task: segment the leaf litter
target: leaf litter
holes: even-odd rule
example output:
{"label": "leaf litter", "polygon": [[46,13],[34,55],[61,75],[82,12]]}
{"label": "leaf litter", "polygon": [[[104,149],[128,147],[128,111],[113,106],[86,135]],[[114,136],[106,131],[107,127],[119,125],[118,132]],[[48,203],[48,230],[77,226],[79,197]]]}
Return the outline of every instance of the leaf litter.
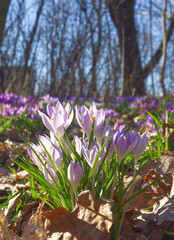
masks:
{"label": "leaf litter", "polygon": [[[50,210],[43,206],[41,202],[37,201],[28,205],[24,206],[24,210],[15,222],[11,222],[8,217],[10,213],[16,205],[21,196],[20,194],[13,198],[4,212],[0,209],[0,239],[4,240],[9,239],[27,239],[32,240],[39,239],[43,240],[48,239],[83,240],[88,239],[93,240],[104,239],[102,240],[114,239],[113,222],[114,217],[113,212],[114,200],[104,199],[95,200],[90,191],[84,191],[78,195],[76,206],[70,214],[65,208],[61,207]],[[125,216],[121,233],[121,239],[133,240],[134,239],[160,240],[171,239],[174,234],[174,171],[174,153],[166,150],[157,161],[152,160],[147,164],[136,178],[135,191],[139,191],[144,183],[150,184],[153,181],[162,177],[162,179],[145,191],[138,195],[130,201]],[[17,176],[9,171],[7,162],[12,156],[17,158],[14,148],[19,148],[17,149],[25,154],[27,148],[25,144],[16,144],[16,142],[7,141],[6,143],[1,143],[0,148],[0,162],[1,166],[0,177],[0,190],[1,196],[5,195],[6,190],[14,191],[27,186],[22,184],[16,184],[16,178],[27,180],[28,174],[26,171],[21,171],[21,169],[17,169]],[[129,183],[132,177],[128,176],[125,180],[125,185]]]}

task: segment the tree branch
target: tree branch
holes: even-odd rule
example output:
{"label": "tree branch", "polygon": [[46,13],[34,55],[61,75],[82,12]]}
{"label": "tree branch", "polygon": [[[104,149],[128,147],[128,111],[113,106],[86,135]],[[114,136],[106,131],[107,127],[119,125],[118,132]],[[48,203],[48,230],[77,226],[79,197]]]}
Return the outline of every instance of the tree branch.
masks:
{"label": "tree branch", "polygon": [[[153,66],[153,68],[158,64],[160,59],[162,55],[162,51],[163,39],[162,39],[161,43],[155,53],[152,57],[148,64],[147,64],[143,70],[142,74],[143,80],[145,80],[151,72],[152,68],[152,64]],[[168,43],[172,35],[174,28],[174,14],[171,19],[171,23],[170,26],[166,32],[166,37],[167,43]]]}

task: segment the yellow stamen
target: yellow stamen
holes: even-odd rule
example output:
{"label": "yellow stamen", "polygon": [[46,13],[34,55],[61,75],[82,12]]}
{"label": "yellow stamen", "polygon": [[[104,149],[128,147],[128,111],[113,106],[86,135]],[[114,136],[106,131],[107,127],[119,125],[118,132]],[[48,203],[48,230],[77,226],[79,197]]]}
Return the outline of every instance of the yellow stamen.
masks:
{"label": "yellow stamen", "polygon": [[54,120],[54,118],[51,119]]}
{"label": "yellow stamen", "polygon": [[73,167],[73,170],[75,170],[75,167]]}

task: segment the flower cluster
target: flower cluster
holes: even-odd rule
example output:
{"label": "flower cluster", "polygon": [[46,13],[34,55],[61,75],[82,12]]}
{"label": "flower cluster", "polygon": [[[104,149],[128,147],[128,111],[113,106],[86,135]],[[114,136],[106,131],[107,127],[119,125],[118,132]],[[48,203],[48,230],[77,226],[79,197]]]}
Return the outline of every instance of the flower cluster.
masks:
{"label": "flower cluster", "polygon": [[[93,189],[95,184],[95,173],[99,174],[99,169],[106,161],[109,167],[112,160],[117,159],[120,165],[125,156],[131,152],[134,154],[135,164],[137,164],[138,159],[145,150],[148,140],[147,132],[142,136],[137,132],[131,132],[133,131],[126,132],[124,126],[116,123],[114,127],[111,127],[106,119],[105,113],[102,108],[98,110],[94,101],[88,108],[84,105],[80,106],[76,106],[73,110],[68,102],[64,107],[61,102],[58,100],[55,106],[47,105],[47,113],[39,111],[39,113],[45,126],[50,131],[50,136],[45,135],[43,136],[38,136],[39,143],[37,144],[30,143],[30,148],[27,150],[32,161],[39,169],[43,174],[45,178],[50,184],[56,188],[58,186],[59,176],[67,176],[67,179],[74,190],[75,194],[81,181],[82,181],[84,174],[86,177],[86,181],[90,180],[91,174],[93,179]],[[75,135],[72,141],[68,139],[66,131],[73,121],[74,110],[77,122],[84,132],[84,136],[82,139]],[[84,180],[83,182],[84,186],[82,188],[88,185]]]}
{"label": "flower cluster", "polygon": [[31,96],[27,97],[22,96],[11,93],[6,93],[8,94],[3,93],[1,94],[0,95],[0,116],[4,117],[5,116],[9,117],[13,117],[17,115],[20,115],[26,112],[27,113],[27,117],[36,120],[38,119],[38,115],[37,111],[42,108],[41,107],[41,106],[38,101],[37,101],[32,97]]}

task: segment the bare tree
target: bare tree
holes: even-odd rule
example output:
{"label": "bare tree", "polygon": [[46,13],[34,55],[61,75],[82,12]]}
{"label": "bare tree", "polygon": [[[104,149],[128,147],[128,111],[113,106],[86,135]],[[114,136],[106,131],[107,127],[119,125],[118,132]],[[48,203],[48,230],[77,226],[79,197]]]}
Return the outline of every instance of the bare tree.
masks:
{"label": "bare tree", "polygon": [[40,3],[38,10],[36,14],[36,17],[35,22],[33,26],[32,30],[30,34],[30,36],[28,40],[26,40],[26,47],[24,53],[24,62],[23,77],[22,77],[24,82],[22,90],[25,91],[25,89],[27,86],[29,80],[27,76],[28,76],[27,73],[29,65],[28,67],[28,61],[29,61],[32,49],[33,41],[34,41],[34,37],[35,37],[38,26],[40,16],[45,2],[45,0],[41,0]]}
{"label": "bare tree", "polygon": [[[147,1],[135,0],[108,0],[107,5],[105,4],[105,0],[76,0],[72,1],[56,0],[44,0],[38,1],[14,0],[11,3],[4,31],[4,38],[0,63],[2,74],[5,76],[4,87],[0,89],[7,92],[12,91],[16,93],[26,95],[35,93],[39,95],[48,93],[59,96],[82,95],[88,96],[91,95],[101,96],[108,100],[110,96],[118,95],[121,89],[122,95],[136,95],[144,94],[147,86],[147,79],[150,73],[154,82],[154,86],[159,83],[159,79],[153,77],[160,73],[160,66],[159,62],[162,56],[163,40],[159,38],[162,32],[159,28],[159,21],[161,20],[162,6],[162,0],[155,1],[151,0]],[[174,20],[172,6],[167,10],[166,27],[166,46],[168,42],[166,63],[165,66],[166,69],[163,77],[165,84],[173,73],[172,66],[173,60],[172,51],[173,47],[172,36],[174,25]],[[173,5],[172,1],[168,0],[168,5]]]}
{"label": "bare tree", "polygon": [[3,38],[3,34],[5,26],[7,15],[10,4],[10,0],[0,0],[0,48],[2,43]]}
{"label": "bare tree", "polygon": [[162,63],[160,73],[160,83],[162,88],[162,92],[164,96],[166,93],[164,81],[165,66],[166,64],[166,51],[167,43],[166,26],[166,18],[167,4],[167,0],[165,0],[164,4],[164,8],[162,12],[162,20],[163,34],[162,51]]}
{"label": "bare tree", "polygon": [[[108,0],[107,4],[111,15],[112,20],[117,28],[119,38],[121,55],[122,55],[122,72],[123,76],[122,87],[122,96],[129,95],[140,95],[145,94],[145,80],[152,71],[152,63],[154,68],[158,64],[162,54],[162,48],[163,40],[153,55],[150,60],[144,68],[142,66],[140,54],[139,47],[137,40],[137,31],[135,27],[134,14],[135,0]],[[167,42],[169,41],[174,29],[174,15],[171,19],[170,25],[166,33],[166,38]]]}
{"label": "bare tree", "polygon": [[[0,0],[0,59],[1,61],[0,62],[2,62],[2,59],[1,58],[3,58],[1,51],[1,46],[2,44],[5,25],[8,11],[10,4],[10,0]],[[1,91],[4,91],[4,74],[2,69],[0,66],[0,87]]]}

